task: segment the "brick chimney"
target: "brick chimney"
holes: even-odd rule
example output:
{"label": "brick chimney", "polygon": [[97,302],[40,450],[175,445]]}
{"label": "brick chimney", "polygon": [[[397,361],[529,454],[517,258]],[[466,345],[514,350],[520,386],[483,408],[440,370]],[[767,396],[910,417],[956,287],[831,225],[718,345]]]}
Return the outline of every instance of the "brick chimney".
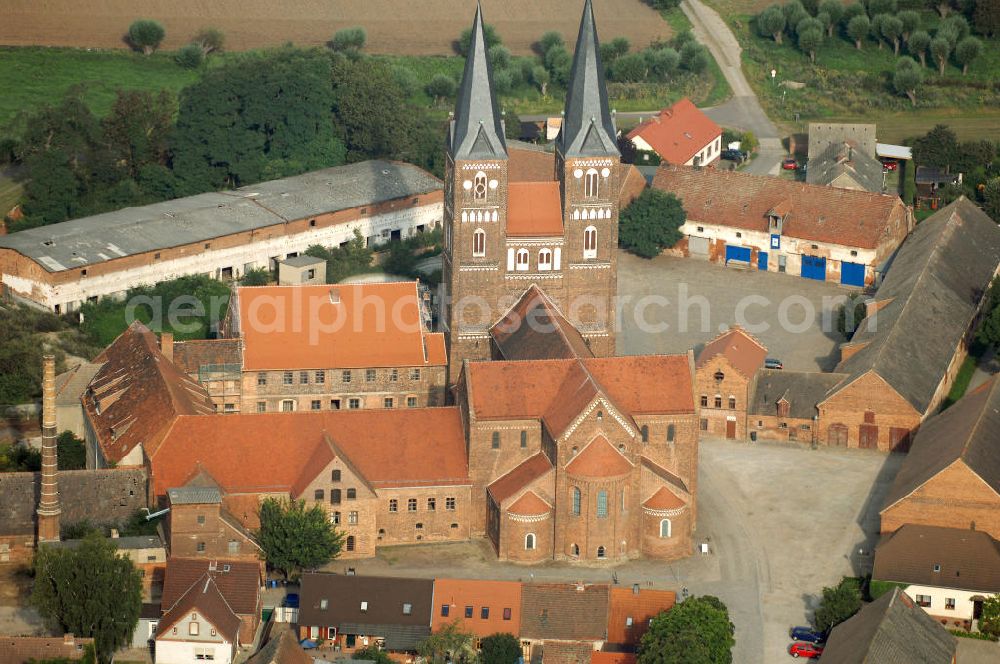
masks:
{"label": "brick chimney", "polygon": [[167,360],[173,362],[173,356],[174,336],[172,332],[164,332],[161,333],[160,342],[160,348],[161,354],[165,356]]}
{"label": "brick chimney", "polygon": [[55,359],[53,355],[44,355],[43,360],[43,393],[41,482],[40,501],[37,509],[38,523],[38,538],[39,543],[60,541],[60,515],[61,511],[59,499],[55,396]]}

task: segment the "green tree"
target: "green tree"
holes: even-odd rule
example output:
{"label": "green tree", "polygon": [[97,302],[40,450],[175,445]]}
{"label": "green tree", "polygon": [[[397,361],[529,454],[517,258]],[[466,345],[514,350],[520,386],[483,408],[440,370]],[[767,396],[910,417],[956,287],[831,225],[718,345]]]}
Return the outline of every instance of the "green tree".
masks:
{"label": "green tree", "polygon": [[313,569],[326,564],[338,556],[344,541],[343,534],[334,529],[326,512],[319,503],[307,508],[304,500],[292,501],[266,497],[259,509],[260,527],[256,534],[266,560],[271,567],[282,572],[286,579],[304,569]]}
{"label": "green tree", "polygon": [[464,628],[459,620],[445,624],[441,629],[426,638],[418,644],[417,650],[420,655],[434,664],[442,664],[446,662],[473,662],[475,658],[475,635]]}
{"label": "green tree", "polygon": [[373,645],[356,650],[351,655],[351,660],[362,661],[371,661],[377,664],[394,664],[395,660],[393,660],[387,652]]}
{"label": "green tree", "polygon": [[977,32],[984,35],[990,35],[995,36],[1000,35],[1000,3],[995,2],[995,0],[976,0],[975,8],[973,14],[973,24]]}
{"label": "green tree", "polygon": [[969,36],[958,42],[955,49],[955,59],[962,67],[962,71],[963,75],[967,75],[969,65],[981,55],[983,50],[983,46],[981,41],[975,37]]}
{"label": "green tree", "polygon": [[565,48],[565,42],[561,33],[554,31],[547,31],[541,37],[538,44],[538,51],[543,57],[551,48],[556,47]]}
{"label": "green tree", "polygon": [[869,15],[872,17],[883,14],[891,14],[897,12],[897,0],[865,0],[865,4]]}
{"label": "green tree", "polygon": [[984,200],[984,209],[989,216],[1000,225],[1000,177],[990,179],[985,185],[983,194]]}
{"label": "green tree", "polygon": [[815,612],[814,621],[816,628],[821,631],[827,631],[854,615],[861,607],[862,602],[861,593],[856,579],[844,578],[836,587],[823,587],[822,598],[819,608]]}
{"label": "green tree", "polygon": [[907,10],[898,12],[897,17],[902,22],[902,35],[905,41],[909,41],[910,37],[915,30],[917,30],[921,22],[919,13],[913,10]]}
{"label": "green tree", "polygon": [[854,40],[856,48],[861,51],[864,39],[871,33],[871,23],[869,18],[864,15],[859,15],[850,19],[847,25],[846,31],[849,37]]}
{"label": "green tree", "polygon": [[708,596],[690,598],[668,610],[657,615],[651,621],[649,629],[641,639],[638,655],[638,664],[729,664],[732,660],[732,649],[735,644],[734,629],[726,608],[717,598]]}
{"label": "green tree", "polygon": [[547,51],[544,57],[544,63],[551,75],[552,81],[565,86],[568,82],[572,63],[572,59],[568,51],[563,47],[556,46]]}
{"label": "green tree", "polygon": [[983,306],[984,315],[976,334],[977,341],[985,345],[1000,349],[1000,278],[994,278],[986,294]]}
{"label": "green tree", "polygon": [[898,93],[906,95],[910,100],[912,105],[916,106],[916,94],[917,88],[923,83],[923,71],[912,58],[906,57],[902,57],[897,62],[893,78],[893,86]]}
{"label": "green tree", "polygon": [[954,39],[949,38],[953,49],[957,42],[970,35],[971,28],[966,18],[960,14],[954,14],[944,19],[939,26],[939,31],[943,30],[954,33]]}
{"label": "green tree", "polygon": [[240,281],[241,286],[267,286],[271,281],[271,272],[264,268],[252,268],[245,271]]}
{"label": "green tree", "polygon": [[815,62],[816,50],[822,45],[823,39],[823,30],[813,27],[798,33],[798,43],[800,48],[809,55],[811,62]]}
{"label": "green tree", "polygon": [[547,97],[547,91],[548,85],[551,79],[549,72],[543,65],[534,66],[531,72],[531,82],[539,88],[539,90],[543,97]]}
{"label": "green tree", "polygon": [[615,59],[612,63],[610,69],[610,78],[614,81],[628,83],[635,83],[643,81],[646,78],[647,66],[645,57],[639,53],[630,53]]}
{"label": "green tree", "polygon": [[841,24],[846,28],[847,25],[854,17],[863,15],[867,17],[866,11],[863,5],[859,2],[852,2],[844,7],[844,11],[841,20]]}
{"label": "green tree", "polygon": [[917,164],[946,168],[953,164],[958,158],[959,150],[959,145],[956,133],[946,125],[938,124],[925,135],[913,141],[913,152],[914,160]]}
{"label": "green tree", "polygon": [[995,595],[987,598],[982,604],[982,611],[980,619],[980,629],[981,631],[994,637],[1000,637],[1000,595]]}
{"label": "green tree", "polygon": [[902,198],[905,204],[912,207],[914,204],[916,193],[915,170],[915,166],[912,160],[907,160],[900,165],[904,169],[903,178],[903,193]]}
{"label": "green tree", "polygon": [[10,230],[15,231],[35,226],[62,222],[74,216],[79,208],[79,197],[84,188],[74,170],[71,157],[60,149],[53,149],[31,156],[24,161],[25,170],[30,176],[24,186],[22,209],[25,215],[23,220],[12,224]]}
{"label": "green tree", "polygon": [[629,51],[631,46],[629,40],[624,37],[617,37],[610,41],[601,45],[601,55],[602,61],[606,66],[618,58],[626,55]]}
{"label": "green tree", "polygon": [[837,318],[836,325],[839,332],[849,339],[866,316],[867,309],[866,302],[866,297],[862,292],[848,296],[846,301],[837,308]]}
{"label": "green tree", "polygon": [[678,7],[680,4],[681,0],[643,0],[650,6],[660,11],[672,9]]}
{"label": "green tree", "polygon": [[[41,467],[41,451],[22,444],[0,443],[0,472],[38,472]],[[1,390],[4,384],[0,383]]]}
{"label": "green tree", "polygon": [[143,167],[152,164],[166,165],[168,158],[169,144],[173,128],[173,118],[176,108],[175,101],[169,92],[163,91],[155,94],[148,91],[118,90],[110,112],[101,122],[104,140],[114,163],[119,164],[129,178],[137,178]]}
{"label": "green tree", "polygon": [[62,632],[94,638],[98,657],[101,661],[108,662],[115,650],[129,643],[138,621],[142,603],[142,582],[140,573],[127,557],[119,556],[114,545],[108,540],[92,534],[74,548],[60,548],[43,545],[36,554],[34,565],[34,581],[31,601],[42,616],[56,625]]}
{"label": "green tree", "polygon": [[899,52],[900,42],[904,27],[903,23],[899,18],[892,16],[888,16],[881,21],[879,27],[881,35],[889,42],[893,44],[894,54],[898,56]]}
{"label": "green tree", "polygon": [[224,47],[225,41],[224,33],[219,29],[211,27],[201,29],[197,32],[191,42],[196,44],[201,48],[203,56],[207,57],[208,55],[222,51]]}
{"label": "green tree", "polygon": [[204,60],[204,54],[201,46],[192,42],[180,48],[175,55],[175,60],[182,68],[189,69],[196,69],[200,67]]}
{"label": "green tree", "polygon": [[130,25],[127,36],[129,41],[133,47],[139,49],[147,56],[152,54],[161,44],[165,36],[165,29],[159,22],[147,19],[140,19],[135,21]]}
{"label": "green tree", "polygon": [[787,25],[790,32],[796,28],[801,20],[810,16],[802,4],[800,0],[792,0],[780,6],[785,16]]}
{"label": "green tree", "polygon": [[480,646],[480,664],[517,664],[522,654],[520,642],[517,637],[509,633],[495,633],[482,639]]}
{"label": "green tree", "polygon": [[637,198],[622,211],[619,234],[619,242],[622,247],[641,257],[650,258],[657,256],[665,249],[673,246],[683,237],[679,229],[687,217],[679,199],[672,194],[656,189],[645,189]]}
{"label": "green tree", "polygon": [[918,58],[922,67],[926,67],[926,54],[931,42],[931,37],[926,31],[918,30],[912,33],[907,43],[907,48],[910,54]]}
{"label": "green tree", "polygon": [[73,470],[84,469],[86,466],[86,452],[84,441],[76,436],[72,431],[66,430],[59,434],[57,440],[57,450],[58,466],[59,470]]}
{"label": "green tree", "polygon": [[349,27],[336,32],[329,44],[330,48],[337,52],[358,53],[363,49],[366,44],[367,39],[365,30],[361,27]]}
{"label": "green tree", "polygon": [[693,41],[684,44],[680,51],[680,67],[694,74],[700,74],[708,67],[708,56],[707,49],[703,46]]}
{"label": "green tree", "polygon": [[457,85],[454,79],[449,75],[442,73],[436,73],[428,83],[425,89],[426,93],[432,98],[436,104],[451,98],[456,94]]}
{"label": "green tree", "polygon": [[939,74],[943,76],[951,51],[951,45],[947,39],[940,37],[935,37],[930,44],[930,51],[935,60],[938,64],[939,68]]}
{"label": "green tree", "polygon": [[[493,25],[484,23],[483,30],[485,43],[487,50],[493,46],[501,44],[502,40]],[[455,45],[458,54],[464,57],[468,54],[468,50],[471,43],[471,37],[472,33],[471,28],[465,28],[462,32]]]}
{"label": "green tree", "polygon": [[758,15],[756,22],[759,31],[762,36],[771,36],[777,44],[782,44],[783,34],[787,23],[786,16],[779,5],[771,5]]}
{"label": "green tree", "polygon": [[882,50],[883,46],[882,31],[882,23],[890,16],[887,14],[878,14],[871,17],[870,27],[871,35],[874,39],[879,50]]}
{"label": "green tree", "polygon": [[824,0],[819,6],[819,11],[828,17],[827,34],[829,38],[833,38],[835,28],[840,22],[844,14],[844,4],[839,0]]}
{"label": "green tree", "polygon": [[489,49],[488,54],[489,59],[494,71],[506,69],[511,66],[512,60],[512,55],[510,49],[501,44],[497,44]]}
{"label": "green tree", "polygon": [[659,48],[648,48],[644,53],[651,78],[661,81],[667,80],[676,73],[680,62],[680,55],[676,50],[670,47],[661,47]]}

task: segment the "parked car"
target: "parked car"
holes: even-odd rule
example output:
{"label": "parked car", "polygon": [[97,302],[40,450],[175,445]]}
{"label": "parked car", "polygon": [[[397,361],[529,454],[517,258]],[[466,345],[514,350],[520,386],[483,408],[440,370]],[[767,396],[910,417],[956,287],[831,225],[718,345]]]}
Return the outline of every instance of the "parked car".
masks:
{"label": "parked car", "polygon": [[299,594],[295,593],[288,593],[285,597],[283,603],[284,606],[290,608],[299,608]]}
{"label": "parked car", "polygon": [[782,169],[787,170],[795,170],[799,167],[797,161],[793,158],[790,157],[783,160],[782,165]]}
{"label": "parked car", "polygon": [[821,647],[812,643],[802,642],[797,642],[789,645],[789,654],[796,658],[800,657],[811,658],[819,658],[825,648]]}
{"label": "parked car", "polygon": [[764,362],[765,368],[770,369],[776,369],[780,370],[783,369],[783,363],[781,360],[774,358],[766,358]]}
{"label": "parked car", "polygon": [[723,159],[740,162],[746,161],[749,156],[747,152],[733,149],[722,150],[721,157]]}
{"label": "parked car", "polygon": [[898,162],[894,160],[883,160],[882,164],[885,171],[893,171],[897,170],[898,166]]}
{"label": "parked car", "polygon": [[826,639],[826,634],[810,627],[801,626],[797,626],[790,629],[790,638],[794,641],[802,641],[817,644],[824,643]]}

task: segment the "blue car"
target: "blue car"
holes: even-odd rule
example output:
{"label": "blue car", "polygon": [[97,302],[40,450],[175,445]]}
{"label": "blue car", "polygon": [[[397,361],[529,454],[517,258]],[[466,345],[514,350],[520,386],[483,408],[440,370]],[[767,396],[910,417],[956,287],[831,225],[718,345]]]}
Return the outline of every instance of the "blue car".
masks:
{"label": "blue car", "polygon": [[826,634],[808,627],[801,626],[797,626],[790,629],[790,638],[796,641],[802,641],[816,644],[826,642]]}

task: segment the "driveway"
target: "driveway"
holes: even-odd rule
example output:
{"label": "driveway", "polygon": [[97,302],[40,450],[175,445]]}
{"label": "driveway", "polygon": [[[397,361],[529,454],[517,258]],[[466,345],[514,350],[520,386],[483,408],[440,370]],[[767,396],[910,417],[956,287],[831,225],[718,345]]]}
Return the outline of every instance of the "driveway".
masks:
{"label": "driveway", "polygon": [[850,292],[835,284],[810,280],[795,275],[743,270],[694,259],[663,256],[647,260],[619,251],[620,330],[618,340],[618,354],[627,355],[650,353],[682,353],[692,349],[699,351],[702,345],[735,323],[740,323],[769,348],[769,356],[781,359],[788,370],[831,370],[839,360],[838,345],[846,339],[834,329],[836,304]]}

